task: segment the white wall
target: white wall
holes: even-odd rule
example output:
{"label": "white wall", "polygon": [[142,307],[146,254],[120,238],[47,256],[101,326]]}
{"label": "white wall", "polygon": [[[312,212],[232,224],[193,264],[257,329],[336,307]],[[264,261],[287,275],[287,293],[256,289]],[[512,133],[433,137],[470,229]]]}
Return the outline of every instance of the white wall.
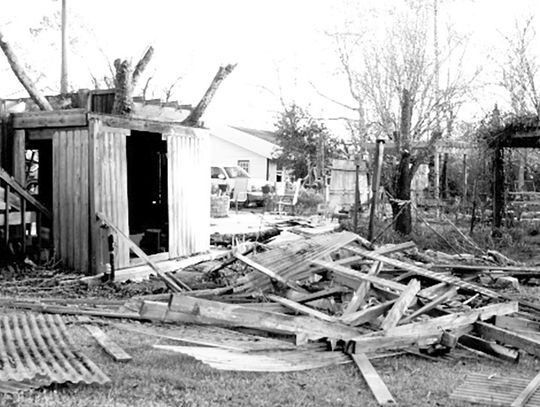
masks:
{"label": "white wall", "polygon": [[267,175],[267,161],[266,157],[257,154],[249,150],[235,144],[226,141],[211,134],[210,138],[211,154],[211,161],[212,165],[238,165],[238,160],[249,160],[249,173],[252,177],[266,179]]}

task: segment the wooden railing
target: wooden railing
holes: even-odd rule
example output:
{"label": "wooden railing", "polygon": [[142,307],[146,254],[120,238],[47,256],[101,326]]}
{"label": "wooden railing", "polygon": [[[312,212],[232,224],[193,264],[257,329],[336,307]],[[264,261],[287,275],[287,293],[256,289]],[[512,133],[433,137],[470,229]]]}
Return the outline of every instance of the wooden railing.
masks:
{"label": "wooden railing", "polygon": [[4,232],[3,237],[6,248],[9,244],[10,236],[10,230],[9,229],[10,223],[9,219],[10,215],[10,194],[17,194],[20,200],[20,211],[22,234],[22,251],[26,252],[26,216],[27,204],[28,204],[36,209],[36,218],[38,241],[38,246],[41,245],[40,238],[41,216],[44,216],[49,219],[52,219],[52,212],[37,200],[17,181],[8,173],[0,167],[0,186],[3,186],[4,190],[4,196],[3,198],[5,205],[3,209],[4,215],[4,221],[3,226]]}

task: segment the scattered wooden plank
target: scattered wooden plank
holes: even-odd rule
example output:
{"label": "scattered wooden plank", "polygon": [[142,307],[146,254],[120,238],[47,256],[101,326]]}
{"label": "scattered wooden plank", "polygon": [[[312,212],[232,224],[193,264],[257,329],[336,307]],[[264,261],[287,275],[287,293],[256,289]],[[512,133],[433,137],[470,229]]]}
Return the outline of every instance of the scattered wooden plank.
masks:
{"label": "scattered wooden plank", "polygon": [[499,358],[513,362],[517,362],[519,359],[519,352],[515,350],[507,348],[492,341],[487,341],[483,339],[473,335],[465,334],[459,337],[459,343],[465,346],[485,353]]}
{"label": "scattered wooden plank", "polygon": [[134,253],[148,264],[156,274],[157,276],[161,278],[170,289],[175,292],[180,292],[184,290],[184,289],[190,291],[190,287],[183,283],[181,287],[176,283],[166,276],[159,268],[138,246],[115,225],[112,222],[107,216],[100,212],[96,214],[97,218],[109,226],[127,245]]}
{"label": "scattered wooden plank", "polygon": [[286,298],[281,297],[274,295],[269,294],[265,296],[272,301],[276,302],[288,308],[298,312],[304,314],[320,319],[324,321],[333,322],[337,320],[336,318],[319,311]]}
{"label": "scattered wooden plank", "polygon": [[376,352],[384,350],[389,350],[406,349],[416,345],[422,347],[442,342],[441,341],[443,331],[429,331],[425,333],[418,333],[414,335],[405,334],[399,335],[386,336],[379,333],[375,335],[368,334],[354,339],[350,342],[354,345],[354,353],[363,353]]}
{"label": "scattered wooden plank", "polygon": [[94,338],[107,354],[113,358],[117,362],[126,362],[132,360],[132,357],[120,347],[120,346],[110,339],[108,335],[102,330],[98,327],[93,325],[85,325],[86,328]]}
{"label": "scattered wooden plank", "polygon": [[385,330],[385,331],[396,326],[403,315],[413,301],[421,286],[419,281],[415,279],[412,279],[407,286],[400,296],[395,302],[384,320],[381,325],[381,329]]}
{"label": "scattered wooden plank", "polygon": [[[341,316],[346,316],[351,314],[355,312],[362,306],[369,291],[371,285],[369,281],[362,281],[359,286],[355,291],[352,298]],[[382,262],[374,262],[369,271],[368,270],[368,275],[376,276],[380,271],[382,266]]]}
{"label": "scattered wooden plank", "polygon": [[351,358],[353,359],[365,380],[377,401],[380,406],[395,406],[397,404],[384,382],[379,375],[365,354],[360,353],[358,354],[351,354]]}
{"label": "scattered wooden plank", "polygon": [[455,287],[451,287],[447,292],[439,296],[433,300],[427,303],[423,306],[414,312],[410,315],[400,321],[400,324],[404,324],[408,323],[418,316],[426,313],[437,307],[441,304],[452,298],[457,295],[457,290]]}
{"label": "scattered wooden plank", "polygon": [[270,278],[275,280],[297,291],[306,292],[296,284],[284,278],[272,270],[264,266],[259,264],[251,259],[239,253],[234,253],[234,257],[255,270],[260,272],[266,275]]}
{"label": "scattered wooden plank", "polygon": [[299,316],[293,316],[244,307],[234,304],[230,304],[191,297],[174,293],[170,302],[167,316],[170,318],[179,315],[181,321],[188,317],[192,318],[194,322],[202,324],[214,324],[229,327],[244,327],[284,334],[306,334],[310,339],[315,340],[323,338],[331,338],[347,340],[359,336],[360,330],[336,322],[332,323],[309,317]]}
{"label": "scattered wooden plank", "polygon": [[497,316],[495,320],[495,325],[499,327],[511,330],[518,331],[530,331],[540,335],[540,323],[523,318],[510,316]]}
{"label": "scattered wooden plank", "polygon": [[527,386],[516,398],[510,405],[510,407],[524,407],[536,391],[540,386],[540,372],[531,381]]}
{"label": "scattered wooden plank", "polygon": [[521,349],[535,356],[540,356],[540,340],[525,336],[525,335],[516,333],[509,330],[482,322],[476,322],[475,327],[478,332],[484,339],[493,340]]}
{"label": "scattered wooden plank", "polygon": [[299,303],[304,303],[315,300],[332,296],[336,294],[340,294],[342,293],[349,292],[347,288],[343,286],[334,287],[318,291],[313,293],[307,294],[302,295],[294,299]]}
{"label": "scattered wooden plank", "polygon": [[424,334],[428,332],[435,332],[441,330],[449,330],[475,323],[478,320],[485,320],[497,315],[501,315],[510,314],[517,311],[518,307],[518,302],[509,302],[505,303],[494,304],[468,311],[450,314],[424,321],[397,326],[386,331],[387,335],[407,335]]}
{"label": "scattered wooden plank", "polygon": [[399,260],[383,256],[370,251],[353,248],[350,249],[357,254],[373,260],[382,262],[407,271],[412,271],[419,275],[430,278],[434,280],[454,285],[460,288],[479,293],[491,298],[500,298],[500,295],[494,291],[464,281],[456,277],[434,272]]}
{"label": "scattered wooden plank", "polygon": [[320,260],[313,260],[312,263],[318,266],[325,268],[334,272],[359,281],[366,281],[401,292],[404,291],[407,286],[403,284],[399,283],[372,275],[360,272],[350,268],[338,265],[332,262],[328,262]]}
{"label": "scattered wooden plank", "polygon": [[371,322],[388,311],[392,307],[396,300],[391,300],[386,302],[366,308],[362,310],[346,315],[341,316],[340,321],[349,325],[354,326],[358,326],[368,322]]}

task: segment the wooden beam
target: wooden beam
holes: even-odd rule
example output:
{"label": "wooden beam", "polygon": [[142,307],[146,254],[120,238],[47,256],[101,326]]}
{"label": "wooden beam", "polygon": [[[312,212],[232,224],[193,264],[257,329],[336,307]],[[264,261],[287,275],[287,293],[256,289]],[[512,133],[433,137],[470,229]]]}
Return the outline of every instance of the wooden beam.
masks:
{"label": "wooden beam", "polygon": [[320,260],[313,260],[312,263],[323,268],[325,268],[334,272],[359,281],[368,281],[372,283],[376,284],[401,292],[406,288],[406,285],[382,278],[377,277],[373,275],[369,275],[365,273],[360,272],[353,269],[338,265],[333,262],[331,262]]}
{"label": "wooden beam", "polygon": [[[349,303],[343,312],[342,318],[355,312],[362,306],[369,291],[371,285],[369,281],[362,281],[357,289],[354,293]],[[369,271],[368,270],[368,275],[376,276],[380,271],[382,266],[382,262],[374,262]]]}
{"label": "wooden beam", "polygon": [[177,122],[173,122],[153,120],[141,117],[132,116],[124,117],[116,115],[89,113],[88,115],[89,119],[97,119],[101,121],[104,126],[134,130],[151,132],[163,134],[173,134],[180,135],[195,136],[198,131],[204,131],[201,129],[192,129],[194,128],[184,126]]}
{"label": "wooden beam", "polygon": [[358,326],[368,322],[371,322],[377,318],[382,315],[392,307],[396,300],[392,300],[376,305],[367,308],[341,317],[339,318],[342,322],[352,326]]}
{"label": "wooden beam", "polygon": [[510,349],[498,344],[493,341],[487,341],[479,337],[467,334],[459,336],[459,343],[465,346],[485,353],[499,358],[513,362],[517,362],[519,359],[519,352],[516,350]]}
{"label": "wooden beam", "polygon": [[384,320],[381,325],[381,329],[385,330],[385,331],[396,326],[404,313],[413,301],[421,286],[419,280],[412,279],[409,283],[407,287],[400,296],[395,302]]}
{"label": "wooden beam", "polygon": [[96,326],[86,324],[85,327],[90,333],[107,354],[112,357],[114,361],[119,362],[126,362],[132,360],[132,357],[113,341],[109,337],[103,330]]}
{"label": "wooden beam", "polygon": [[338,323],[332,323],[309,317],[287,315],[250,308],[237,305],[202,299],[179,294],[173,294],[169,306],[169,311],[186,315],[193,318],[197,323],[206,324],[216,324],[232,327],[244,327],[284,334],[305,334],[310,339],[315,340],[323,338],[330,338],[348,340],[358,336],[361,331]]}
{"label": "wooden beam", "polygon": [[304,305],[298,303],[289,299],[270,294],[267,294],[266,297],[272,301],[276,302],[290,309],[300,313],[304,314],[326,321],[331,322],[335,322],[337,319],[324,313]]}
{"label": "wooden beam", "polygon": [[447,292],[437,297],[433,300],[427,303],[423,306],[414,312],[410,315],[400,321],[401,324],[405,324],[408,323],[418,316],[426,313],[437,307],[441,304],[452,298],[457,295],[457,290],[455,287],[451,287]]}
{"label": "wooden beam", "polygon": [[66,110],[58,110],[47,112],[31,112],[13,113],[13,129],[19,129],[41,128],[62,127],[86,127],[88,123],[87,118],[87,113],[85,109],[70,109]]}
{"label": "wooden beam", "polygon": [[397,404],[387,387],[369,360],[365,354],[360,353],[350,355],[353,360],[356,364],[377,401],[380,406],[395,406]]}
{"label": "wooden beam", "polygon": [[518,312],[518,302],[508,302],[504,303],[494,304],[472,310],[450,314],[424,321],[397,326],[386,331],[388,335],[395,335],[408,334],[410,335],[421,334],[432,331],[437,331],[457,328],[474,323],[479,320],[486,320],[496,315],[503,315]]}
{"label": "wooden beam", "polygon": [[123,239],[128,246],[137,256],[143,260],[149,265],[159,278],[161,278],[169,288],[175,292],[180,292],[184,290],[191,290],[189,286],[182,282],[182,288],[169,278],[159,268],[138,246],[115,225],[112,222],[107,216],[100,212],[96,213],[97,219],[103,222],[108,226],[122,239]]}
{"label": "wooden beam", "polygon": [[494,340],[523,350],[535,356],[540,356],[540,340],[520,334],[482,322],[476,322],[475,327],[481,336],[489,340]]}
{"label": "wooden beam", "polygon": [[351,248],[351,250],[357,254],[373,260],[382,262],[407,271],[412,271],[419,275],[430,278],[436,281],[445,282],[463,289],[479,293],[491,298],[498,298],[501,296],[494,291],[478,286],[462,280],[456,277],[433,272],[433,271],[395,259],[387,257],[365,250]]}

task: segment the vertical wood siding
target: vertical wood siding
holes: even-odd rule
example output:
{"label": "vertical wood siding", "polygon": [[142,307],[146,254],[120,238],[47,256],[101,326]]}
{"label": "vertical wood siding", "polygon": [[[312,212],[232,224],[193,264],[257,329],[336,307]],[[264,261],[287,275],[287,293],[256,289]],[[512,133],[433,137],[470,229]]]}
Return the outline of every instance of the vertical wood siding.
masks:
{"label": "vertical wood siding", "polygon": [[[93,163],[89,164],[93,171],[93,183],[91,187],[94,198],[93,205],[94,212],[103,212],[124,234],[129,235],[128,201],[127,192],[127,171],[126,140],[129,130],[117,128],[112,128],[101,126],[98,121],[91,124],[92,137]],[[129,267],[129,248],[125,241],[116,238],[115,268]],[[107,254],[104,249],[103,235],[94,229],[92,241],[95,247],[93,251],[97,259],[95,264],[99,269],[99,263],[106,258]],[[93,215],[93,222],[96,222]]]}
{"label": "vertical wood siding", "polygon": [[89,252],[88,167],[88,129],[83,129],[56,130],[53,135],[53,231],[55,247],[59,256],[67,267],[72,268],[76,271],[87,272],[89,268]]}
{"label": "vertical wood siding", "polygon": [[169,221],[169,254],[171,258],[190,255],[196,253],[205,251],[209,249],[210,205],[210,172],[209,137],[206,131],[177,126],[173,128],[172,132],[167,135],[168,179]]}

